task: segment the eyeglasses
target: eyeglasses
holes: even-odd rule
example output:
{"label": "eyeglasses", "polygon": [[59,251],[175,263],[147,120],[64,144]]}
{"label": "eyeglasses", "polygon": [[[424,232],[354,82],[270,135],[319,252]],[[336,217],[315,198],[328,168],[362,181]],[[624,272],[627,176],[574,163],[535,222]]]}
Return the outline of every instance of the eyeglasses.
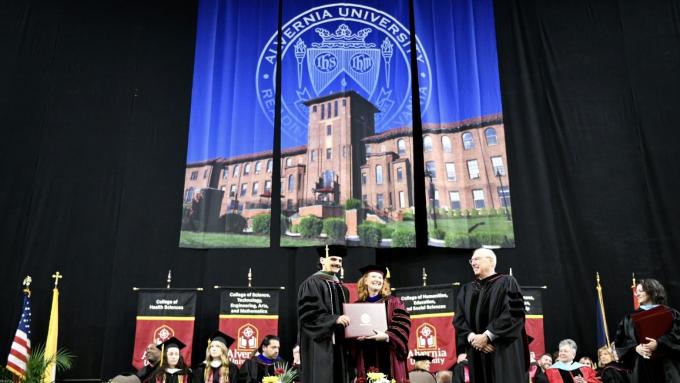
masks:
{"label": "eyeglasses", "polygon": [[468,260],[469,264],[473,265],[473,262],[476,262],[480,260],[480,259],[487,258],[491,258],[488,256],[475,256],[477,257],[473,257]]}

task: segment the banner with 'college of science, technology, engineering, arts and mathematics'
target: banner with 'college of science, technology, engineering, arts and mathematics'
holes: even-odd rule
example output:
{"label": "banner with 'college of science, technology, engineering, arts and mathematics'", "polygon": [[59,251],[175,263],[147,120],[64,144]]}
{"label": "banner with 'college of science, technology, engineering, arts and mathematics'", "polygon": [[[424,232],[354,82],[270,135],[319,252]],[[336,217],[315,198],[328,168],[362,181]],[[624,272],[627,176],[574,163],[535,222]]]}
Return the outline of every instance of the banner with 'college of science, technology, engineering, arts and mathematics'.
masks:
{"label": "banner with 'college of science, technology, engineering, arts and mathematics'", "polygon": [[267,335],[278,335],[279,303],[280,289],[246,288],[226,288],[221,291],[220,300],[219,330],[235,339],[229,350],[230,361],[240,366],[243,362],[251,357],[253,353],[259,346],[263,338]]}

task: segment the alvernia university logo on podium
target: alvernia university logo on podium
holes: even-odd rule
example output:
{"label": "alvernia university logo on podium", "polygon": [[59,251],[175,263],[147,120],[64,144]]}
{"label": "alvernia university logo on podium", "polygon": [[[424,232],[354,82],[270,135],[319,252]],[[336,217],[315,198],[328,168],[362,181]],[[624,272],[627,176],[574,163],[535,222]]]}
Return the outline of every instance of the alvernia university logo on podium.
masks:
{"label": "alvernia university logo on podium", "polygon": [[[368,6],[346,3],[337,3],[313,8],[299,14],[286,22],[282,29],[282,134],[298,139],[306,137],[308,113],[304,101],[342,91],[355,91],[374,104],[381,111],[376,116],[376,132],[409,125],[412,121],[411,88],[410,44],[410,30],[388,13]],[[275,104],[275,92],[277,37],[276,31],[261,52],[256,73],[256,82],[259,104],[269,121],[273,123]],[[431,98],[432,79],[430,65],[427,55],[420,41],[416,38],[421,109],[426,110]]]}

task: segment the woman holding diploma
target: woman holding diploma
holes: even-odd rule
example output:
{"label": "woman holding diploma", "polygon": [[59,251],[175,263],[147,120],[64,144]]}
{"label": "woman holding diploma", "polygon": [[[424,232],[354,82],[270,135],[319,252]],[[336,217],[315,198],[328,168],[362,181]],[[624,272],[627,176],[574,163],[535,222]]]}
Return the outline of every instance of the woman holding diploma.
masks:
{"label": "woman holding diploma", "polygon": [[625,316],[619,324],[614,344],[620,360],[632,371],[632,383],[663,383],[680,382],[680,314],[677,310],[666,306],[666,294],[663,285],[655,279],[643,279],[636,285],[636,295],[640,305],[640,309]]}
{"label": "woman holding diploma", "polygon": [[364,377],[371,367],[387,375],[398,383],[406,382],[408,378],[407,368],[408,344],[411,323],[409,314],[403,302],[398,298],[391,295],[391,290],[387,278],[388,274],[385,266],[369,265],[360,269],[362,276],[357,283],[357,287],[359,299],[356,303],[372,303],[385,305],[387,321],[387,331],[377,333],[371,336],[357,338],[354,346],[358,378]]}

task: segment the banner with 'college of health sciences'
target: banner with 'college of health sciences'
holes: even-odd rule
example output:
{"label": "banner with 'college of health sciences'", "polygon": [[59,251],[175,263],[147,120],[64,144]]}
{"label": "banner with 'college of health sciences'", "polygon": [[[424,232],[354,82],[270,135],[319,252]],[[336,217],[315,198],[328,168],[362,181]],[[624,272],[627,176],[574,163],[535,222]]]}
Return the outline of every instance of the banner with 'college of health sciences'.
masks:
{"label": "banner with 'college of health sciences'", "polygon": [[170,291],[139,291],[134,350],[132,364],[137,370],[145,365],[144,352],[149,343],[159,344],[174,336],[187,345],[181,352],[186,362],[190,365],[193,341],[196,303],[197,296],[196,292],[180,292],[170,290]]}
{"label": "banner with 'college of health sciences'", "polygon": [[[455,330],[453,325],[455,292],[453,286],[436,287],[426,287],[399,288],[397,295],[404,303],[411,315],[411,331],[409,339],[409,356],[426,354],[433,357],[431,371],[448,370],[456,361],[456,353]],[[414,366],[413,360],[409,358],[407,369],[411,370]]]}
{"label": "banner with 'college of health sciences'", "polygon": [[525,313],[526,317],[525,328],[528,335],[534,339],[529,345],[529,350],[535,353],[537,358],[545,352],[544,325],[544,320],[542,306],[543,289],[541,288],[522,287],[523,296],[525,304]]}
{"label": "banner with 'college of health sciences'", "polygon": [[230,361],[240,366],[246,360],[250,358],[266,335],[278,335],[279,303],[279,296],[280,290],[276,289],[231,288],[222,290],[220,296],[220,304],[219,327],[221,331],[235,339],[229,350]]}

